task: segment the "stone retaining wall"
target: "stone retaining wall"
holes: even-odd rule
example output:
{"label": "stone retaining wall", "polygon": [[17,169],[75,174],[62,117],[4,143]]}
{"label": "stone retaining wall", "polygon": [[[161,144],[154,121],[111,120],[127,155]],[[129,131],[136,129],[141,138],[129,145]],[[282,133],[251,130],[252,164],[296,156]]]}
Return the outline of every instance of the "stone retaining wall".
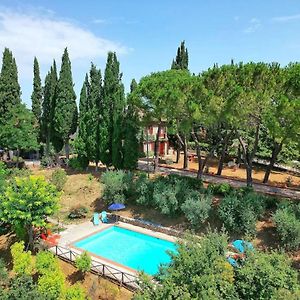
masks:
{"label": "stone retaining wall", "polygon": [[110,217],[116,221],[120,221],[121,222],[126,223],[140,227],[157,232],[163,233],[169,235],[176,237],[182,237],[184,233],[183,231],[179,231],[168,227],[164,227],[160,225],[150,224],[152,223],[145,220],[130,218],[125,217],[116,215],[114,214],[108,214]]}

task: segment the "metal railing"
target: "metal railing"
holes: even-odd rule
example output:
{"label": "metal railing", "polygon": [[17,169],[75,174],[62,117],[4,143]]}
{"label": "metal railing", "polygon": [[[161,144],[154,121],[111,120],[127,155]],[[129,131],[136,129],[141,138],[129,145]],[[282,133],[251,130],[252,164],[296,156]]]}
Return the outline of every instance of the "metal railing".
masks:
{"label": "metal railing", "polygon": [[[91,268],[90,272],[91,272],[101,277],[104,277],[109,280],[132,291],[133,291],[139,288],[138,281],[138,276],[128,273],[122,271],[109,265],[107,265],[98,261],[92,260],[91,263]],[[61,246],[55,245],[55,255],[64,260],[68,262],[74,263],[77,256],[80,256],[80,254],[70,249]]]}

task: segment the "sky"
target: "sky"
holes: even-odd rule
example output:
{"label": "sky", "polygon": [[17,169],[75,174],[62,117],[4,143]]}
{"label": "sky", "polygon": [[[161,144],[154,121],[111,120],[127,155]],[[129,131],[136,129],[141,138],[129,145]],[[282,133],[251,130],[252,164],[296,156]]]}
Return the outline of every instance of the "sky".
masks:
{"label": "sky", "polygon": [[59,68],[64,47],[68,47],[71,61],[75,92],[78,98],[85,74],[89,70],[91,62],[95,63],[104,73],[107,51],[116,51],[119,60],[126,92],[128,92],[132,78],[138,80],[149,73],[169,69],[180,42],[184,39],[188,49],[190,71],[197,74],[210,67],[215,63],[226,64],[232,59],[236,62],[242,61],[246,62],[251,61],[278,62],[283,65],[300,60],[300,0],[293,0],[205,0],[153,0],[149,1],[141,0],[80,0],[29,0],[25,1],[15,0],[0,0],[0,48],[2,52],[6,46],[12,50],[17,62],[23,101],[30,107],[31,103],[30,96],[32,91],[33,63],[34,55],[40,62],[42,82],[54,58],[57,62]]}

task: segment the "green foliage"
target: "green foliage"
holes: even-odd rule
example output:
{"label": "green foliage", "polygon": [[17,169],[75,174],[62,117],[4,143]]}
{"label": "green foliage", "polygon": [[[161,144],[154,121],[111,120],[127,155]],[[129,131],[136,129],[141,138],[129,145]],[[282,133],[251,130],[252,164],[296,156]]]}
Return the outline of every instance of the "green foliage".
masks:
{"label": "green foliage", "polygon": [[175,60],[172,61],[171,69],[175,69],[188,70],[188,51],[185,46],[185,41],[182,41],[180,47],[178,47],[177,52],[177,54]]}
{"label": "green foliage", "polygon": [[77,157],[73,157],[68,160],[68,166],[73,169],[79,171],[83,171],[88,166],[89,162],[85,157],[79,156]]}
{"label": "green foliage", "polygon": [[17,242],[12,245],[11,248],[11,252],[13,264],[13,272],[19,276],[22,275],[31,275],[33,272],[33,262],[30,250],[29,252],[24,251],[24,243],[22,240],[21,242]]}
{"label": "green foliage", "polygon": [[150,207],[154,205],[153,200],[153,189],[154,185],[153,181],[148,179],[146,173],[140,173],[136,181],[135,180],[136,198],[136,203],[146,206]]}
{"label": "green foliage", "polygon": [[87,299],[85,291],[80,285],[81,284],[75,284],[67,289],[65,297],[65,300],[85,300]]}
{"label": "green foliage", "polygon": [[7,48],[5,48],[3,53],[2,66],[0,76],[0,123],[2,127],[10,118],[10,111],[14,106],[18,106],[21,102],[20,98],[21,94],[20,86],[18,82],[18,75],[16,62],[11,51]]}
{"label": "green foliage", "polygon": [[179,209],[179,203],[176,196],[177,192],[173,185],[168,183],[166,183],[161,180],[155,182],[153,192],[153,200],[155,204],[156,207],[160,210],[162,214],[175,216]]}
{"label": "green foliage", "polygon": [[1,287],[0,290],[0,299],[3,300],[48,300],[47,296],[42,295],[37,289],[37,287],[33,281],[32,277],[27,275],[22,275],[16,277],[12,279],[9,285],[6,289],[1,292]]}
{"label": "green foliage", "polygon": [[4,162],[0,161],[0,195],[4,190],[6,185],[6,181],[9,171],[8,171]]}
{"label": "green foliage", "polygon": [[50,182],[56,187],[58,191],[62,191],[67,180],[67,175],[65,170],[61,169],[56,169],[52,172]]}
{"label": "green foliage", "polygon": [[263,213],[265,208],[265,197],[259,194],[253,193],[243,194],[245,193],[231,193],[223,198],[220,204],[218,211],[220,217],[225,227],[228,231],[233,232],[245,234],[254,235],[256,231],[256,222]]}
{"label": "green foliage", "polygon": [[[77,128],[77,121],[78,115],[76,101],[76,96],[73,88],[73,84],[71,68],[71,64],[68,53],[67,48],[65,48],[62,58],[61,68],[57,85],[56,96],[57,94],[56,104],[54,110],[54,125],[55,135],[61,137],[66,146],[68,146],[69,139],[69,136],[75,132]],[[66,147],[66,155],[68,159],[69,157],[68,147]]]}
{"label": "green foliage", "polygon": [[13,182],[7,187],[2,197],[2,201],[0,203],[0,220],[8,223],[12,225],[23,225],[27,230],[29,238],[29,244],[33,243],[33,232],[32,227],[35,226],[39,227],[47,225],[45,217],[53,214],[57,211],[60,194],[53,185],[49,184],[43,177],[33,176],[21,178],[15,178]]}
{"label": "green foliage", "polygon": [[89,271],[90,271],[92,265],[92,261],[91,258],[87,252],[88,251],[84,251],[80,256],[77,256],[75,262],[76,268],[84,274]]}
{"label": "green foliage", "polygon": [[34,150],[38,149],[37,136],[37,132],[35,126],[35,118],[32,112],[28,110],[24,104],[18,104],[13,106],[10,110],[9,117],[4,124],[0,126],[0,134],[1,146],[10,149],[21,150]]}
{"label": "green foliage", "polygon": [[297,276],[298,276],[297,271],[292,268],[289,260],[286,255],[274,252],[270,253],[265,253],[257,251],[248,257],[242,267],[236,269],[235,280],[235,285],[238,293],[241,299],[260,299],[262,300],[273,299],[276,294],[278,295],[278,290],[283,289],[293,292],[299,291],[300,287]]}
{"label": "green foliage", "polygon": [[195,191],[191,191],[186,197],[186,198],[185,202],[181,205],[181,209],[192,226],[196,228],[201,226],[201,224],[205,222],[209,216],[209,213],[211,209],[212,199],[211,195],[207,195],[199,194],[199,193]]}
{"label": "green foliage", "polygon": [[49,272],[54,272],[59,269],[59,267],[57,259],[51,252],[45,251],[40,251],[36,256],[36,262],[35,264],[37,272],[41,275],[44,275]]}
{"label": "green foliage", "polygon": [[[41,81],[40,75],[39,64],[37,59],[35,56],[34,61],[34,66],[33,70],[34,74],[33,83],[33,91],[31,96],[32,104],[32,111],[36,119],[39,126],[40,127],[42,112],[42,111],[43,91]],[[39,127],[39,132],[38,136],[40,137],[40,129]]]}
{"label": "green foliage", "polygon": [[211,183],[208,185],[208,189],[212,194],[216,195],[220,195],[224,196],[230,194],[233,190],[233,189],[230,184],[226,183],[216,184]]}
{"label": "green foliage", "polygon": [[64,275],[60,269],[50,272],[46,272],[41,276],[39,277],[38,282],[38,290],[42,295],[46,297],[47,300],[55,300],[59,299],[62,300],[64,299],[65,291],[65,279]]}
{"label": "green foliage", "polygon": [[172,260],[170,264],[161,269],[160,273],[157,277],[160,284],[155,286],[148,281],[143,280],[144,284],[142,291],[135,296],[135,299],[152,299],[150,300],[167,299],[237,299],[234,286],[234,271],[230,264],[226,261],[225,256],[226,247],[228,242],[228,237],[224,234],[211,233],[201,238],[194,237],[190,237],[186,240],[178,245],[178,254],[172,254]]}
{"label": "green foliage", "polygon": [[103,200],[108,204],[113,202],[118,203],[124,203],[126,199],[125,198],[125,194],[129,189],[129,181],[130,175],[125,172],[121,170],[117,171],[108,171],[103,174],[101,178],[101,182],[104,186],[103,195]]}
{"label": "green foliage", "polygon": [[1,286],[5,286],[7,284],[8,280],[8,271],[5,264],[4,260],[1,257],[0,260],[0,289],[1,287]]}
{"label": "green foliage", "polygon": [[123,167],[123,149],[122,142],[123,136],[122,127],[125,104],[124,87],[121,80],[122,76],[120,73],[120,65],[116,55],[116,53],[110,52],[108,54],[104,76],[103,89],[103,100],[102,111],[103,121],[100,127],[101,136],[105,142],[102,148],[101,159],[102,162],[108,165],[112,164],[115,168],[119,169]]}
{"label": "green foliage", "polygon": [[286,249],[291,250],[295,250],[299,249],[300,245],[300,204],[298,210],[297,214],[297,208],[291,205],[285,207],[279,208],[275,213],[273,217],[273,221],[275,222],[276,226],[276,230],[279,236],[281,243]]}

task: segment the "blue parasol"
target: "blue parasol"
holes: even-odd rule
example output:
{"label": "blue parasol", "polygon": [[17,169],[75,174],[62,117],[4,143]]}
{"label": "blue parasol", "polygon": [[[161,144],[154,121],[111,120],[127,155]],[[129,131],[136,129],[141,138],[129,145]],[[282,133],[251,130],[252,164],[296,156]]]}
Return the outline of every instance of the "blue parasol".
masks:
{"label": "blue parasol", "polygon": [[108,208],[109,210],[114,211],[120,210],[125,208],[125,205],[121,203],[115,203],[111,204]]}

